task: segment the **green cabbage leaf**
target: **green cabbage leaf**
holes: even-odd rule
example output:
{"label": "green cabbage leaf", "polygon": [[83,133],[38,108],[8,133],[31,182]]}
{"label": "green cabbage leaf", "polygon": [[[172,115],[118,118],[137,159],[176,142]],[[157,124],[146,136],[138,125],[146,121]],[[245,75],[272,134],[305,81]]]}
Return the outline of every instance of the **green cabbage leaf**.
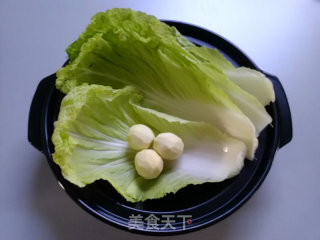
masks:
{"label": "green cabbage leaf", "polygon": [[[194,54],[197,57],[201,59],[201,61],[207,65],[213,66],[219,69],[225,73],[231,81],[239,86],[243,90],[250,94],[254,97],[264,106],[268,105],[271,102],[275,102],[275,95],[272,83],[264,74],[256,70],[245,67],[239,67],[237,68],[222,55],[217,49],[213,49],[204,47],[199,47],[191,46],[188,50]],[[250,99],[251,104],[257,105],[256,100]]]}
{"label": "green cabbage leaf", "polygon": [[257,137],[261,130],[270,123],[272,119],[265,110],[262,104],[252,95],[238,86],[235,82],[230,80],[228,75],[222,66],[226,65],[224,61],[213,59],[214,54],[208,53],[203,53],[202,48],[197,47],[181,35],[176,29],[161,22],[154,17],[140,12],[136,12],[129,9],[113,9],[106,12],[96,14],[87,28],[74,43],[69,46],[67,50],[70,60],[69,64],[58,71],[56,87],[66,94],[75,87],[84,83],[110,86],[115,89],[120,89],[126,86],[134,86],[143,94],[143,106],[191,121],[205,121],[227,134],[245,143],[247,151],[245,156],[249,159],[253,159],[258,143]]}
{"label": "green cabbage leaf", "polygon": [[[52,140],[55,146],[54,161],[60,166],[64,178],[76,185],[82,187],[95,181],[101,179],[107,180],[126,200],[134,202],[160,198],[169,193],[173,193],[190,184],[200,184],[206,182],[219,182],[238,174],[243,167],[246,148],[242,142],[223,133],[208,123],[189,121],[148,108],[142,107],[143,96],[139,90],[130,86],[117,90],[107,86],[82,84],[81,86],[75,87],[65,96],[62,102],[58,119],[55,123],[55,128]],[[135,124],[144,124],[151,128],[155,134],[163,132],[171,132],[181,137],[185,145],[185,149],[181,157],[175,161],[165,161],[165,169],[158,178],[153,180],[145,180],[136,173],[133,160],[136,152],[128,147],[127,136],[129,128]]]}

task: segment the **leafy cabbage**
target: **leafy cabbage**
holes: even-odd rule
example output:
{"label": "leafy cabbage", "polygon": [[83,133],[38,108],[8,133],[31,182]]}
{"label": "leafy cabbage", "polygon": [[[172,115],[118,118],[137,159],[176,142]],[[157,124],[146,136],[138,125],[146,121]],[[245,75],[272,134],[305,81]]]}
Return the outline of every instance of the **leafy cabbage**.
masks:
{"label": "leafy cabbage", "polygon": [[[272,120],[264,106],[275,100],[272,84],[262,73],[243,67],[236,68],[215,49],[196,46],[180,34],[176,29],[161,22],[153,16],[127,9],[113,9],[95,15],[86,29],[67,49],[69,63],[57,72],[56,88],[67,94],[63,100],[52,140],[55,146],[54,160],[61,168],[63,176],[71,182],[81,187],[100,179],[108,180],[123,197],[133,202],[159,198],[170,192],[174,193],[188,184],[200,184],[206,182],[218,182],[237,175],[243,166],[244,158],[252,160],[258,144],[258,135]],[[164,172],[155,180],[145,180],[136,173],[133,162],[136,152],[128,147],[127,138],[128,129],[135,124],[145,124],[157,134],[161,132],[171,132],[182,138],[185,145],[185,150],[180,159],[172,162],[166,162]]]}
{"label": "leafy cabbage", "polygon": [[[208,123],[189,121],[146,108],[141,106],[142,95],[134,87],[127,87],[117,90],[105,86],[84,84],[71,90],[62,102],[58,120],[55,124],[55,129],[52,139],[55,146],[54,161],[60,166],[64,178],[81,187],[100,179],[104,179],[110,182],[117,191],[127,200],[133,202],[162,197],[170,192],[174,193],[181,188],[189,184],[200,184],[206,182],[218,182],[234,176],[239,173],[244,163],[245,145],[240,141],[232,138],[222,133]],[[169,131],[181,137],[185,145],[185,151],[177,161],[166,161],[164,172],[155,180],[145,180],[136,173],[133,160],[136,152],[128,147],[127,138],[128,131],[131,126],[138,123],[148,125],[156,134]]]}
{"label": "leafy cabbage", "polygon": [[[268,105],[271,102],[275,102],[275,95],[271,81],[262,73],[252,69],[244,67],[240,67],[236,68],[220,53],[216,49],[212,49],[204,47],[198,47],[190,46],[189,51],[199,58],[206,64],[213,65],[223,71],[227,75],[230,80],[236,84],[241,88],[253,96],[264,106]],[[252,100],[252,104],[257,104],[256,100]]]}
{"label": "leafy cabbage", "polygon": [[260,131],[271,122],[271,118],[256,98],[243,90],[234,83],[212,61],[208,64],[190,50],[196,47],[181,35],[177,30],[161,22],[154,17],[140,12],[135,12],[128,9],[114,9],[103,13],[99,13],[93,17],[92,22],[74,43],[67,50],[71,62],[57,72],[57,88],[66,93],[74,87],[84,83],[105,85],[118,89],[128,85],[136,86],[144,95],[143,105],[148,107],[192,121],[206,121],[226,133],[244,142],[247,148],[246,158],[253,159],[255,150],[258,144],[257,137]]}

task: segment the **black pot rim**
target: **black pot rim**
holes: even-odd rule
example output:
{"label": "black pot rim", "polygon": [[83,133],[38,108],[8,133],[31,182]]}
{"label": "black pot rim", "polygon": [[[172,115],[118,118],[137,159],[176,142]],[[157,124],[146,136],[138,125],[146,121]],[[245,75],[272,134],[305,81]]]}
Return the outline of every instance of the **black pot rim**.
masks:
{"label": "black pot rim", "polygon": [[[202,211],[204,212],[207,207],[208,211],[202,215],[202,219],[198,218],[193,220],[193,224],[185,228],[181,228],[174,230],[169,230],[154,231],[134,229],[130,230],[130,232],[152,235],[171,235],[191,232],[209,226],[222,220],[231,214],[247,202],[263,182],[271,167],[276,149],[290,142],[292,135],[292,128],[290,111],[287,99],[283,89],[279,81],[275,76],[265,73],[274,84],[277,100],[268,106],[268,110],[273,117],[273,127],[268,127],[264,138],[268,140],[265,144],[266,151],[262,150],[265,157],[262,168],[257,167],[254,172],[247,181],[247,183],[239,188],[237,193],[218,209],[210,209],[210,201],[199,204],[194,209],[190,208],[179,211],[189,213]],[[31,144],[41,151],[46,155],[48,162],[60,185],[77,204],[89,213],[102,221],[124,230],[128,230],[128,223],[115,213],[104,209],[107,216],[103,214],[97,209],[93,209],[75,189],[77,187],[65,180],[61,174],[60,168],[54,163],[51,155],[53,147],[51,140],[51,135],[53,124],[52,119],[57,113],[52,112],[53,106],[58,101],[64,96],[55,89],[55,81],[56,77],[54,73],[41,81],[33,99],[30,110],[29,119],[28,137]],[[175,27],[184,35],[201,41],[218,48],[233,59],[240,65],[246,66],[261,71],[248,57],[232,44],[218,35],[207,30],[190,24],[172,21],[164,20],[168,24]],[[153,211],[132,208],[132,211],[144,213],[155,213]],[[123,206],[123,208],[130,209],[130,206]],[[212,217],[213,212],[215,213],[215,217]]]}

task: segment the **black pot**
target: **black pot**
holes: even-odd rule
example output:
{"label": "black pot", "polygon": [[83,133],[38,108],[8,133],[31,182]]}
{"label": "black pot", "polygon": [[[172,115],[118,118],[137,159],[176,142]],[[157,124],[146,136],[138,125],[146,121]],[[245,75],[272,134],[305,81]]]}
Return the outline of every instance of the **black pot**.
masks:
{"label": "black pot", "polygon": [[[199,229],[219,221],[232,213],[246,202],[259,187],[267,175],[272,163],[276,150],[289,143],[292,138],[292,127],[290,110],[284,90],[277,77],[264,72],[273,83],[276,95],[276,101],[268,106],[267,109],[273,119],[272,124],[262,131],[259,137],[259,146],[255,155],[256,161],[245,161],[245,166],[238,176],[219,183],[207,183],[195,186],[191,185],[180,190],[175,194],[169,194],[161,199],[135,203],[130,203],[117,193],[107,181],[99,180],[83,188],[77,187],[63,178],[60,168],[53,162],[52,155],[54,148],[51,138],[54,128],[53,124],[57,119],[61,101],[64,95],[55,88],[55,74],[49,76],[40,82],[32,101],[29,117],[28,138],[31,144],[46,155],[50,167],[63,188],[75,202],[88,212],[99,219],[114,226],[134,232],[157,235],[167,235],[188,232]],[[245,66],[263,72],[243,53],[231,43],[212,32],[196,26],[184,23],[169,21],[164,21],[170,25],[175,26],[180,32],[196,44],[214,47],[223,52],[230,61],[239,66]],[[150,216],[159,218],[155,220],[159,229],[148,229],[148,222],[145,218]],[[166,224],[162,223],[168,218],[172,227],[161,229]],[[141,225],[133,225],[135,218],[142,221]]]}

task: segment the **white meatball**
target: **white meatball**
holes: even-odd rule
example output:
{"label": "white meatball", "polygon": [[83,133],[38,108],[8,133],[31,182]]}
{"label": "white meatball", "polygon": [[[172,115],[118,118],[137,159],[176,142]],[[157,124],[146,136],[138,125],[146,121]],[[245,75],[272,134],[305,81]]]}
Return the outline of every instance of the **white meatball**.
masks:
{"label": "white meatball", "polygon": [[161,173],[163,169],[163,161],[162,159],[154,150],[150,149],[144,149],[136,154],[135,159],[134,161],[136,170],[140,176],[141,176],[146,179],[153,179],[158,177]]}
{"label": "white meatball", "polygon": [[181,138],[180,138],[174,134],[169,132],[167,133],[162,133],[157,136],[154,140],[153,147],[159,154],[163,159],[169,160],[173,160],[178,159],[181,155],[183,151],[184,147],[184,144]]}
{"label": "white meatball", "polygon": [[153,139],[154,139],[154,135],[151,129],[148,127],[142,124],[135,124],[137,125],[133,125],[129,130],[127,139],[130,147],[135,150],[140,150],[144,149],[149,148],[152,143]]}

